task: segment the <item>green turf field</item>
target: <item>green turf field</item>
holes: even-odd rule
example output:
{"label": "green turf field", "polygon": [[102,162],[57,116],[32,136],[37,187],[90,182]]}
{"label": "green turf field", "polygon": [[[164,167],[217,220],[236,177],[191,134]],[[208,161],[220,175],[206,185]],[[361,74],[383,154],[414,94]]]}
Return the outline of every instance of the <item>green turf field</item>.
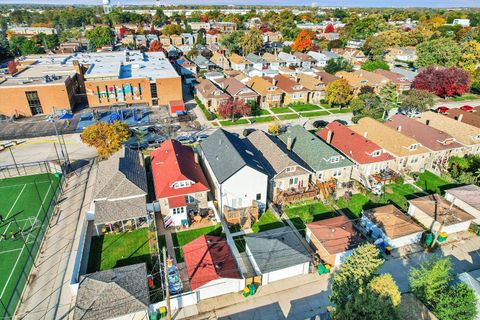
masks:
{"label": "green turf field", "polygon": [[[54,204],[60,193],[60,177],[47,173],[37,175],[0,179],[0,214],[4,220],[0,225],[0,301],[0,318],[12,316],[18,303],[22,291],[33,263],[30,257],[29,252],[35,257],[54,209]],[[16,238],[11,238],[13,233]]]}

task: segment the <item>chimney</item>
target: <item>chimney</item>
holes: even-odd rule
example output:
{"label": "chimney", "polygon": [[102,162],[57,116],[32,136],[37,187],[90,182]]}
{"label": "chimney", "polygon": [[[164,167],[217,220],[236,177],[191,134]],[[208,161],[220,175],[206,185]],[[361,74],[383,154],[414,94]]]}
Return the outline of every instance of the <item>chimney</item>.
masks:
{"label": "chimney", "polygon": [[295,76],[295,82],[299,83],[300,82],[300,78],[297,76]]}
{"label": "chimney", "polygon": [[365,131],[363,136],[365,137],[363,138],[367,138],[368,137],[368,133],[369,132]]}
{"label": "chimney", "polygon": [[199,164],[199,157],[198,152],[195,152],[194,150],[194,160],[196,164]]}
{"label": "chimney", "polygon": [[290,152],[292,148],[292,140],[291,136],[288,136],[287,141],[287,148]]}
{"label": "chimney", "polygon": [[276,79],[272,77],[272,83],[275,87],[277,83]]}
{"label": "chimney", "polygon": [[430,123],[430,120],[427,119],[425,123],[428,127]]}
{"label": "chimney", "polygon": [[397,128],[397,131],[400,132],[401,132],[402,128],[402,127],[400,124]]}
{"label": "chimney", "polygon": [[460,122],[462,122],[463,118],[463,114],[461,114],[459,115],[457,120]]}
{"label": "chimney", "polygon": [[328,129],[326,142],[329,144],[331,144],[331,142],[333,137],[333,133],[330,129],[329,131]]}

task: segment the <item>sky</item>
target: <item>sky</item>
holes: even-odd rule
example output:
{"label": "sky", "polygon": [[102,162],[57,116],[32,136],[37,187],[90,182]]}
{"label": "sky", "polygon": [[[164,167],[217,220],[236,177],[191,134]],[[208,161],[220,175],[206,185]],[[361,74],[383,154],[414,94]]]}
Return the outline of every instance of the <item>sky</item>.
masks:
{"label": "sky", "polygon": [[[453,7],[475,7],[480,8],[480,0],[337,0],[331,1],[313,0],[321,6],[356,7],[426,7],[430,8]],[[293,5],[310,5],[312,1],[304,0],[204,0],[201,2],[204,6],[208,4],[215,5]],[[101,4],[102,0],[0,0],[0,4],[32,4],[36,3],[47,4],[67,5],[84,4]],[[157,0],[110,0],[113,5],[119,3],[121,4],[154,5]],[[183,4],[192,5],[199,4],[199,0],[159,0],[163,4]]]}

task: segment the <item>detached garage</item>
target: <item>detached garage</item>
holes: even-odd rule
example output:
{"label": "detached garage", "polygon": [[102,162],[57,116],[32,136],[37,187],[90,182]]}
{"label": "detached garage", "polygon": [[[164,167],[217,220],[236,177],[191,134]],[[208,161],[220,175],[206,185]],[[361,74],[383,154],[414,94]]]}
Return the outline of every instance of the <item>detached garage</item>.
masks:
{"label": "detached garage", "polygon": [[262,286],[272,282],[295,276],[309,273],[309,269],[311,260],[311,256],[303,244],[292,229],[288,226],[245,236],[246,247],[246,253],[257,275],[262,275]]}
{"label": "detached garage", "polygon": [[408,214],[416,219],[421,224],[428,229],[432,228],[435,233],[439,231],[442,221],[444,224],[442,231],[448,234],[467,231],[474,217],[456,205],[437,194],[433,194],[408,201],[409,205]]}
{"label": "detached garage", "polygon": [[475,217],[475,223],[480,224],[480,187],[472,184],[468,185],[446,190],[445,193],[445,199],[452,202],[456,205],[470,214]]}

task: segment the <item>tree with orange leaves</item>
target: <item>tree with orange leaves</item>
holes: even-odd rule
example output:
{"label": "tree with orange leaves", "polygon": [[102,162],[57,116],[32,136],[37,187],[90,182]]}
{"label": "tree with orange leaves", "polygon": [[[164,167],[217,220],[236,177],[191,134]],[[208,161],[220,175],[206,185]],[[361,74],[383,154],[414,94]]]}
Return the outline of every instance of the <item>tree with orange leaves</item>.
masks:
{"label": "tree with orange leaves", "polygon": [[148,51],[151,52],[158,52],[162,51],[162,45],[159,40],[155,40],[151,42]]}
{"label": "tree with orange leaves", "polygon": [[291,46],[292,50],[304,52],[310,50],[313,45],[313,43],[312,39],[313,39],[315,35],[312,31],[308,30],[303,30],[298,34],[296,39],[292,45]]}

